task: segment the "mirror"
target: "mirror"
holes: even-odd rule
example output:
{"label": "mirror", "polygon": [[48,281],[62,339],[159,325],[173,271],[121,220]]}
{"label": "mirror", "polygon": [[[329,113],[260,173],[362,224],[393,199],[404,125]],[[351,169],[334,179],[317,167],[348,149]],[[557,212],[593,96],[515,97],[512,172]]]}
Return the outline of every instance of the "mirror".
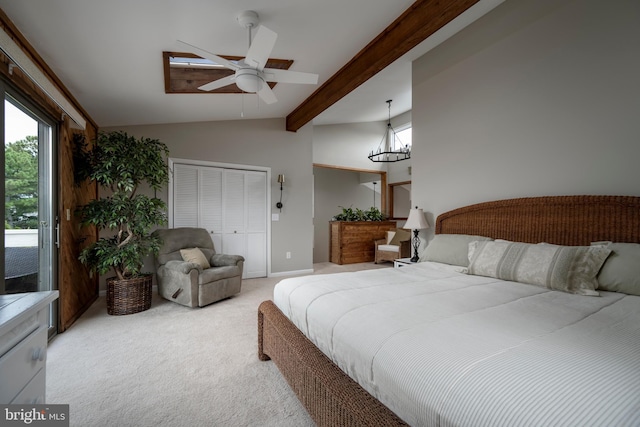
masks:
{"label": "mirror", "polygon": [[389,190],[388,192],[389,196],[389,215],[390,219],[407,219],[411,206],[411,181],[399,182],[388,184]]}

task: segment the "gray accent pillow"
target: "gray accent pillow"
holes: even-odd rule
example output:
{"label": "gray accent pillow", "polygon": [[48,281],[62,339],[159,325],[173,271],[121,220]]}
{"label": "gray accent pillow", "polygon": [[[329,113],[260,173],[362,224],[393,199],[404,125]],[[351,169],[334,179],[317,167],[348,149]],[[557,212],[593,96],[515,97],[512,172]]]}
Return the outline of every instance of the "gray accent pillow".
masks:
{"label": "gray accent pillow", "polygon": [[469,243],[476,241],[489,241],[493,239],[482,236],[458,234],[438,234],[432,239],[422,253],[420,257],[419,261],[430,261],[466,267],[470,264],[468,255],[469,247]]}
{"label": "gray accent pillow", "polygon": [[596,277],[601,268],[611,251],[604,246],[563,246],[548,244],[531,244],[505,241],[483,242],[476,241],[469,244],[469,274],[492,277],[510,281],[515,281],[545,287],[551,289],[582,295],[600,296],[596,290],[598,283]]}
{"label": "gray accent pillow", "polygon": [[598,289],[640,296],[640,244],[632,243],[624,243],[596,242],[591,245],[605,244],[612,252],[603,265],[597,277],[599,285]]}

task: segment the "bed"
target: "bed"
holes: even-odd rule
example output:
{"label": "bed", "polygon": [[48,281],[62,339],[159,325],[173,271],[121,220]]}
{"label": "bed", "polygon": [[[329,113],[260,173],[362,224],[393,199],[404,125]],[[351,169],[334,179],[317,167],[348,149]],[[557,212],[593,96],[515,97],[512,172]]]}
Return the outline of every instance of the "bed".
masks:
{"label": "bed", "polygon": [[[561,425],[640,425],[640,296],[633,295],[626,282],[595,289],[583,285],[586,280],[563,282],[557,279],[567,252],[594,262],[601,276],[621,244],[640,243],[640,198],[625,196],[560,196],[513,199],[472,205],[441,214],[436,221],[436,236],[431,244],[451,238],[471,241],[471,260],[467,266],[440,263],[436,254],[423,263],[408,267],[285,279],[274,288],[274,300],[261,303],[258,313],[259,359],[274,361],[317,425],[424,425],[428,426]],[[541,265],[539,254],[554,253],[554,268],[544,277],[548,286],[541,286],[523,272],[525,263]],[[514,268],[502,268],[522,246],[539,257],[532,262],[524,254]],[[501,256],[498,268],[493,257],[499,248],[509,248]],[[569,274],[577,277],[585,274],[582,267]]]}

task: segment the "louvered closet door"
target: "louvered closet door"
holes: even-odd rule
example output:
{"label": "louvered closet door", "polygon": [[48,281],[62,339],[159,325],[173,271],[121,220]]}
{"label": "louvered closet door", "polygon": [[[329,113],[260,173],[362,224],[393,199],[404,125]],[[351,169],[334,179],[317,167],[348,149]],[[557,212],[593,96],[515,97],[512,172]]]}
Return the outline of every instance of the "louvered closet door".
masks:
{"label": "louvered closet door", "polygon": [[208,230],[218,253],[242,255],[245,259],[243,278],[265,277],[267,273],[267,204],[267,187],[266,172],[228,169],[196,165],[174,164],[171,207],[173,215],[172,227],[200,227]]}
{"label": "louvered closet door", "polygon": [[267,255],[266,246],[267,248],[266,236],[267,226],[266,219],[267,213],[266,198],[267,190],[266,185],[267,181],[265,172],[247,172],[245,177],[246,211],[246,248],[247,253],[245,263],[245,269],[247,277],[265,277],[267,274],[267,266],[266,261]]}
{"label": "louvered closet door", "polygon": [[172,203],[173,213],[173,228],[184,227],[199,227],[199,168],[194,166],[174,164],[173,173],[173,199]]}
{"label": "louvered closet door", "polygon": [[200,167],[199,194],[200,194],[199,213],[199,226],[208,230],[212,238],[216,251],[223,254],[223,244],[222,240],[223,230],[223,206],[222,202],[223,188],[223,169],[208,167]]}
{"label": "louvered closet door", "polygon": [[245,183],[245,171],[225,170],[224,177],[224,189],[223,193],[224,215],[223,235],[222,238],[224,250],[226,254],[235,254],[247,257],[246,249],[245,228]]}
{"label": "louvered closet door", "polygon": [[246,278],[265,277],[267,274],[266,255],[266,172],[224,170],[224,226],[223,245],[225,253],[242,255],[245,259],[243,276]]}

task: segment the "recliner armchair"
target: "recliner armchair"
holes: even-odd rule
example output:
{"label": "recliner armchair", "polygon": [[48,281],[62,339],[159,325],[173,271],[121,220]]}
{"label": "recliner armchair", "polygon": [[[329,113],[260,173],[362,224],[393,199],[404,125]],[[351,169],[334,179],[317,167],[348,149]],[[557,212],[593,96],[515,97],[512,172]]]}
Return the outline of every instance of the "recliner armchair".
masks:
{"label": "recliner armchair", "polygon": [[[190,307],[202,307],[217,301],[227,298],[240,292],[244,258],[238,255],[216,254],[212,239],[206,229],[184,227],[171,229],[157,229],[153,234],[161,238],[164,242],[155,260],[157,277],[158,293],[165,299]],[[190,250],[192,254],[195,247],[199,249],[196,253],[202,253],[210,268],[204,268],[200,263],[184,261],[181,250]]]}

